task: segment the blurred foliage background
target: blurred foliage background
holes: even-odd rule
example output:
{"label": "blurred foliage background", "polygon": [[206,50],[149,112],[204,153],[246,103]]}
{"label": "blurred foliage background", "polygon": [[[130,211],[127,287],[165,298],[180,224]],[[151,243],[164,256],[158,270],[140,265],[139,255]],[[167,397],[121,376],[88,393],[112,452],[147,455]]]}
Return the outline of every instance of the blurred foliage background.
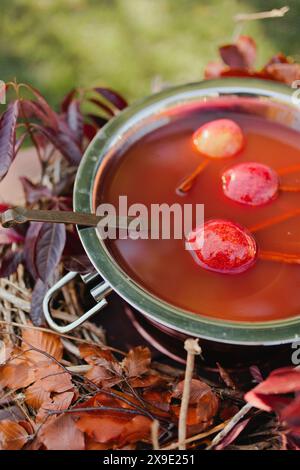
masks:
{"label": "blurred foliage background", "polygon": [[174,84],[202,79],[204,65],[209,61],[216,59],[218,45],[231,41],[235,27],[233,16],[238,13],[247,13],[272,9],[286,5],[291,8],[284,18],[248,22],[243,29],[243,33],[253,35],[259,45],[259,64],[264,61],[272,54],[281,51],[287,54],[299,55],[298,35],[300,22],[300,1],[224,0],[1,0],[0,33],[0,78],[5,81],[14,78],[31,83],[42,91],[54,105],[58,103],[63,94],[75,86],[103,85],[113,87],[132,100],[149,93],[155,77]]}

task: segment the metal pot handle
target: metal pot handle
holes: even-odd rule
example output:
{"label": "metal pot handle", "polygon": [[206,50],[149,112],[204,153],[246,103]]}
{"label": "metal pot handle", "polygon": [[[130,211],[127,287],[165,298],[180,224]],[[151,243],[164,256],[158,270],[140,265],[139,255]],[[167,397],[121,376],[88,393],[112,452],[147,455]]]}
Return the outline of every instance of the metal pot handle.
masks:
{"label": "metal pot handle", "polygon": [[96,313],[106,306],[107,304],[105,297],[106,294],[111,291],[110,284],[104,281],[93,289],[91,292],[97,302],[95,306],[85,313],[80,317],[68,325],[62,326],[58,325],[53,319],[51,314],[50,305],[51,300],[53,295],[65,285],[77,276],[79,274],[76,272],[69,272],[64,276],[55,284],[48,290],[44,298],[43,303],[43,310],[45,318],[49,326],[54,330],[60,333],[67,333],[71,331],[76,328],[89,319]]}

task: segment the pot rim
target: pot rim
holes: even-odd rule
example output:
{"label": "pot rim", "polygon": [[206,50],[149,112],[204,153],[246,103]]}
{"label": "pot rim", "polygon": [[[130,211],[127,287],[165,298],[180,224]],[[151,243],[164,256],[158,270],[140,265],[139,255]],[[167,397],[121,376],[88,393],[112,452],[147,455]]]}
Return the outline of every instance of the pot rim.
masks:
{"label": "pot rim", "polygon": [[[78,233],[85,250],[96,270],[111,286],[121,297],[147,317],[165,326],[189,335],[217,342],[249,346],[262,345],[278,345],[299,340],[300,320],[300,315],[289,319],[255,323],[220,320],[189,312],[174,306],[154,296],[133,280],[129,276],[118,264],[108,250],[104,242],[98,238],[96,228],[81,228]],[[75,211],[88,213],[93,211],[93,190],[98,169],[104,158],[124,133],[137,123],[171,105],[187,103],[197,98],[237,95],[244,96],[251,95],[265,97],[298,109],[291,99],[295,90],[285,85],[275,82],[250,78],[226,78],[224,79],[208,80],[190,84],[173,87],[139,101],[124,110],[106,124],[96,135],[84,154],[77,172],[74,188],[73,201]]]}

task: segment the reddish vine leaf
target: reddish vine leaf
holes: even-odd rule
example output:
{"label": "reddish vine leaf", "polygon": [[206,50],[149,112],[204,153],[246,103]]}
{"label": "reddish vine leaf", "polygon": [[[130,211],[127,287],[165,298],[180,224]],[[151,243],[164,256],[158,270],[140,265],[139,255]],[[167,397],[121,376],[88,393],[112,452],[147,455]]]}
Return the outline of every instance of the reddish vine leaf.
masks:
{"label": "reddish vine leaf", "polygon": [[0,423],[0,450],[19,450],[23,448],[26,443],[28,439],[28,434],[24,427],[13,421],[7,420],[2,420]]}
{"label": "reddish vine leaf", "polygon": [[38,103],[39,108],[44,111],[44,115],[46,115],[50,121],[50,126],[55,130],[59,129],[58,128],[58,116],[57,114],[48,103],[47,101],[41,93],[37,89],[30,85],[27,84],[23,85],[34,95]]}
{"label": "reddish vine leaf", "polygon": [[0,278],[4,277],[8,277],[16,271],[20,263],[24,262],[24,252],[22,251],[10,251],[3,257],[1,261],[0,274]]}
{"label": "reddish vine leaf", "polygon": [[69,127],[73,133],[76,141],[81,146],[83,135],[83,116],[80,109],[80,104],[79,100],[78,100],[73,99],[69,104],[67,111],[67,122]]}
{"label": "reddish vine leaf", "polygon": [[4,177],[8,171],[11,164],[15,156],[15,152],[16,130],[17,120],[19,112],[19,101],[17,100],[8,105],[7,109],[2,115],[0,119],[0,180]]}
{"label": "reddish vine leaf", "polygon": [[76,95],[78,89],[74,88],[64,96],[63,100],[61,102],[60,107],[62,112],[66,113],[71,102]]}
{"label": "reddish vine leaf", "polygon": [[43,223],[38,235],[37,241],[35,245],[35,264],[39,278],[45,283],[46,283],[52,275],[61,258],[62,253],[65,245],[66,237],[66,230],[64,224],[59,224]]}
{"label": "reddish vine leaf", "polygon": [[47,291],[49,288],[48,284],[44,283],[42,280],[38,279],[35,284],[34,288],[32,292],[30,312],[30,317],[32,321],[35,326],[40,326],[43,322],[43,301]]}
{"label": "reddish vine leaf", "polygon": [[36,265],[35,261],[36,245],[38,238],[39,233],[42,227],[42,222],[31,222],[27,231],[25,241],[24,252],[26,267],[32,277],[36,280],[38,279],[38,274]]}
{"label": "reddish vine leaf", "polygon": [[118,93],[108,88],[97,87],[93,89],[103,97],[109,102],[113,104],[117,109],[121,110],[127,107],[128,105],[127,101]]}
{"label": "reddish vine leaf", "polygon": [[20,179],[22,183],[25,195],[26,201],[26,202],[30,204],[34,204],[40,201],[41,199],[46,198],[51,198],[52,194],[51,190],[47,187],[43,185],[39,184],[35,184],[31,182],[28,178],[24,177],[20,177]]}

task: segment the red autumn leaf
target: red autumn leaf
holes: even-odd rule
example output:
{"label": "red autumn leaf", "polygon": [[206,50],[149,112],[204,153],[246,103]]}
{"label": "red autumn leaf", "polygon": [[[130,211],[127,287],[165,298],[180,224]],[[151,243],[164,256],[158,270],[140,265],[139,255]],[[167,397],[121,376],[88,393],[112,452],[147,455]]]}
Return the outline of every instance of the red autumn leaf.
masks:
{"label": "red autumn leaf", "polygon": [[255,42],[252,37],[244,35],[240,35],[237,40],[236,44],[243,56],[244,60],[244,62],[247,68],[252,68],[254,65],[256,59],[257,51],[257,47]]}
{"label": "red autumn leaf", "polygon": [[234,44],[230,44],[226,45],[220,47],[219,50],[221,57],[225,64],[232,68],[243,69],[247,69],[252,67],[255,61],[256,57],[256,45],[254,41],[251,37],[247,36],[240,36]]}
{"label": "red autumn leaf", "polygon": [[122,362],[122,365],[125,370],[128,377],[131,378],[135,377],[140,376],[148,371],[151,363],[151,355],[150,350],[146,347],[138,346],[129,351],[126,357]]}
{"label": "red autumn leaf", "polygon": [[39,278],[46,283],[52,275],[59,262],[65,245],[66,233],[65,225],[61,224],[43,223],[39,231],[37,240],[35,246],[35,264]]}
{"label": "red autumn leaf", "polygon": [[8,105],[7,109],[2,115],[0,119],[0,179],[2,179],[6,174],[15,156],[16,127],[19,110],[19,101],[17,100]]}
{"label": "red autumn leaf", "polygon": [[93,126],[93,125],[88,123],[84,123],[84,129],[83,127],[84,135],[88,141],[91,141],[93,139],[97,132],[97,127]]}
{"label": "red autumn leaf", "polygon": [[[282,368],[274,371],[270,374],[266,380],[258,384],[255,388],[248,392],[245,396],[246,401],[255,407],[268,411],[273,411],[275,402],[278,406],[278,400],[281,397],[276,397],[276,395],[300,392],[300,371],[293,368]],[[285,399],[283,396],[285,404]]]}
{"label": "red autumn leaf", "polygon": [[293,428],[297,428],[298,432],[300,431],[300,396],[297,396],[295,399],[291,400],[289,404],[288,405],[284,407],[280,413],[280,418],[283,423],[285,423],[286,426],[291,429]]}
{"label": "red autumn leaf", "polygon": [[0,423],[0,450],[19,450],[23,448],[26,443],[28,439],[28,434],[22,426],[15,422],[7,420],[2,420]]}
{"label": "red autumn leaf", "polygon": [[49,450],[84,450],[85,447],[84,436],[75,424],[73,417],[69,414],[65,414],[58,417],[50,417],[42,427],[39,433],[39,438],[44,445]]}
{"label": "red autumn leaf", "polygon": [[300,65],[295,63],[275,63],[268,65],[264,68],[264,72],[268,74],[273,80],[279,81],[288,84],[286,85],[291,85],[295,81],[300,79]]}

